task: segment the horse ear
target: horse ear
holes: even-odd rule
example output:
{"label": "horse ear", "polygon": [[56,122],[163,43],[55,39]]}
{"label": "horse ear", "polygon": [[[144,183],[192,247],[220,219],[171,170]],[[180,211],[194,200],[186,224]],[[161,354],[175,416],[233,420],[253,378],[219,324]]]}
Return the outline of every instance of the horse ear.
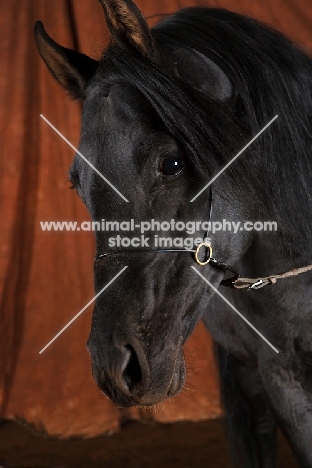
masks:
{"label": "horse ear", "polygon": [[233,95],[233,87],[229,78],[219,66],[209,58],[195,50],[190,48],[181,48],[173,51],[176,71],[179,76],[186,81],[193,87],[209,95],[214,99],[222,101],[228,101]]}
{"label": "horse ear", "polygon": [[98,66],[98,62],[85,55],[61,46],[51,39],[44,29],[43,23],[39,21],[35,23],[34,33],[36,45],[40,55],[54,78],[65,88],[74,99],[84,99],[88,81],[94,74]]}
{"label": "horse ear", "polygon": [[146,21],[137,6],[130,0],[99,0],[102,6],[104,11],[108,27],[113,37],[119,46],[129,48],[133,48],[140,52],[143,56],[151,58],[155,55],[156,49],[155,42],[151,34],[151,31]]}

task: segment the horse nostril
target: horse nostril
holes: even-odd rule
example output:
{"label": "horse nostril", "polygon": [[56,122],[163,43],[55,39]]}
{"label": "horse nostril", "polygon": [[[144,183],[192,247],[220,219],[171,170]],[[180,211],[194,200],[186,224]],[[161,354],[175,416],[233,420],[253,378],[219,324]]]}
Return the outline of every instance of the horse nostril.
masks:
{"label": "horse nostril", "polygon": [[134,349],[130,344],[125,346],[128,352],[128,361],[124,369],[122,376],[130,392],[137,386],[142,382],[142,372],[138,357]]}

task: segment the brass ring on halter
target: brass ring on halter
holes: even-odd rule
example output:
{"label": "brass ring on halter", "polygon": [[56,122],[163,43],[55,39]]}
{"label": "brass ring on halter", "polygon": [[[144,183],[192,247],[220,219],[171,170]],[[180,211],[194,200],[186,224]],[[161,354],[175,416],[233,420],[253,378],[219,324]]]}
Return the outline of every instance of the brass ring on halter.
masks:
{"label": "brass ring on halter", "polygon": [[[196,263],[200,265],[200,266],[204,266],[208,264],[212,256],[212,248],[209,242],[201,242],[203,243],[199,244],[195,252],[195,257]],[[203,246],[206,250],[207,248],[209,252],[205,251],[205,258],[203,262],[202,263],[199,259],[199,254],[200,250]]]}

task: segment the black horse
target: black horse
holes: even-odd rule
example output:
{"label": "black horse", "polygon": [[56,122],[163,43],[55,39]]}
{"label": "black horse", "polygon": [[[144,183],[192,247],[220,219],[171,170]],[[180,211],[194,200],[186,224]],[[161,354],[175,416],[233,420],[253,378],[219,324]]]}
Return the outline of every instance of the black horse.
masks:
{"label": "black horse", "polygon": [[[94,220],[208,220],[275,220],[279,226],[275,233],[240,230],[209,233],[214,257],[253,279],[312,264],[312,176],[311,172],[312,59],[282,35],[256,21],[222,9],[187,8],[165,18],[151,30],[136,6],[129,0],[100,0],[113,39],[99,62],[57,44],[48,35],[39,21],[34,29],[38,51],[52,74],[72,97],[83,101],[83,118],[79,151],[128,199],[129,204],[77,154],[70,170],[70,179]],[[201,317],[216,342],[221,379],[221,391],[228,418],[235,461],[239,467],[275,467],[276,425],[284,432],[301,467],[312,467],[312,301],[311,272],[284,279],[274,284],[272,279],[251,283],[251,290],[223,288],[226,267],[210,258],[210,247],[206,245],[207,265],[198,268],[210,286],[193,271],[194,255],[183,250],[162,252],[146,244],[140,249],[108,248],[110,233],[96,232],[97,258],[95,264],[95,288],[98,293],[126,264],[128,269],[96,301],[88,347],[92,358],[93,374],[98,385],[118,406],[153,405],[183,390],[185,375],[183,345]],[[279,118],[193,202],[198,193],[276,114]],[[210,285],[217,288],[276,349],[271,347],[218,296]],[[207,234],[199,227],[194,236],[202,238]],[[269,283],[268,287],[257,290],[255,286]],[[179,232],[184,240],[188,234]]]}

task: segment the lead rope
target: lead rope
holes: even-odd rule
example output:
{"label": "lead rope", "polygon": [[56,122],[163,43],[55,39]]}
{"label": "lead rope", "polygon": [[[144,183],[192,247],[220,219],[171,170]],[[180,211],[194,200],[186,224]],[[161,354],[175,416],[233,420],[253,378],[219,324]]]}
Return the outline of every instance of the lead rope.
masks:
{"label": "lead rope", "polygon": [[271,285],[276,284],[278,279],[283,279],[296,276],[307,272],[312,271],[312,264],[307,266],[293,269],[280,274],[270,276],[266,277],[253,279],[249,278],[239,278],[233,282],[232,286],[236,289],[242,289],[247,288],[247,291],[255,289],[259,289],[267,285]]}
{"label": "lead rope", "polygon": [[[276,284],[278,279],[284,279],[297,276],[304,273],[312,271],[312,265],[299,268],[295,268],[279,274],[265,277],[251,278],[241,278],[239,274],[229,265],[216,261],[212,256],[212,247],[210,238],[208,237],[209,231],[208,231],[203,242],[199,245],[195,251],[195,259],[197,263],[202,266],[209,264],[215,267],[230,271],[235,274],[235,276],[221,281],[221,285],[232,288],[237,289],[257,290],[263,288],[264,286]],[[205,259],[202,261],[199,260],[199,253],[202,248],[205,248]]]}

